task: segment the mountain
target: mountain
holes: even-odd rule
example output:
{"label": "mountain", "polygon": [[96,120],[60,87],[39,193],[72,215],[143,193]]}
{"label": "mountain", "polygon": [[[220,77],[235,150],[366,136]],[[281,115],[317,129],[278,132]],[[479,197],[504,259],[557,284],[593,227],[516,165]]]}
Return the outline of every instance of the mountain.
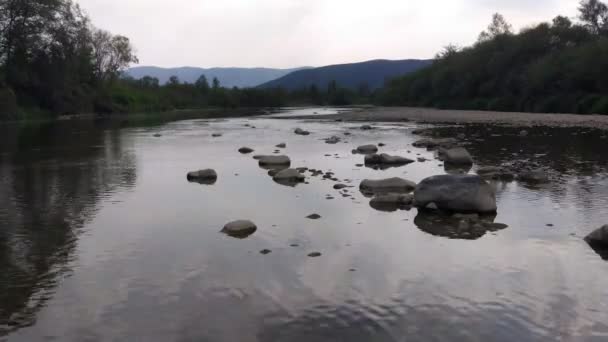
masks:
{"label": "mountain", "polygon": [[373,60],[367,62],[348,64],[334,65],[295,71],[284,76],[261,85],[262,88],[275,88],[279,87],[289,90],[295,90],[309,87],[314,84],[321,89],[326,89],[330,81],[335,80],[339,86],[352,89],[356,89],[362,85],[366,85],[373,90],[382,87],[386,80],[405,75],[430,65],[433,61],[427,60]]}
{"label": "mountain", "polygon": [[126,74],[136,79],[140,79],[145,76],[149,76],[158,78],[161,84],[165,84],[171,76],[177,76],[181,82],[190,83],[194,83],[200,76],[204,74],[210,83],[215,76],[220,80],[221,85],[225,87],[255,87],[266,82],[279,78],[292,72],[303,69],[304,68],[282,69],[258,68],[212,68],[208,69],[191,67],[169,68],[164,68],[148,66],[132,67],[126,71]]}

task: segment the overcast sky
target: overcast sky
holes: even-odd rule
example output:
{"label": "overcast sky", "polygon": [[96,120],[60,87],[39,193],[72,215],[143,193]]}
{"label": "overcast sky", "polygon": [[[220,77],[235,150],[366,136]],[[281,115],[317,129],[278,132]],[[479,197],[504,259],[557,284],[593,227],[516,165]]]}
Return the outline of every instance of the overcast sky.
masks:
{"label": "overcast sky", "polygon": [[549,19],[559,14],[575,17],[577,0],[293,0],[77,0],[90,16],[96,26],[128,36],[136,48],[141,65],[217,67],[279,67],[314,66],[379,59],[430,58],[446,44],[469,45],[475,41],[480,31],[486,27],[493,13],[501,12],[516,29]]}

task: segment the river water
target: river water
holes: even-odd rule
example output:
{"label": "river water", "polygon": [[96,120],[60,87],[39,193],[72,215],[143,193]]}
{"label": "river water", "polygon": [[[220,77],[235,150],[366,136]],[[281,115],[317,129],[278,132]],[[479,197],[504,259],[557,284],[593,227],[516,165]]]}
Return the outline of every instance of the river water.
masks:
{"label": "river water", "polygon": [[[520,127],[436,126],[435,133],[441,136],[476,136],[467,147],[479,165],[493,165],[516,159],[537,161],[553,176],[550,184],[534,186],[516,182],[495,184],[499,210],[495,221],[509,226],[494,232],[445,234],[426,225],[416,210],[379,211],[357,190],[360,180],[399,177],[418,182],[426,177],[447,172],[432,152],[413,147],[415,123],[374,123],[375,130],[360,130],[361,123],[300,121],[267,117],[179,121],[156,126],[117,126],[89,121],[68,121],[20,127],[0,126],[0,339],[15,341],[553,341],[606,341],[608,337],[608,263],[581,239],[608,221],[608,156],[604,131],[570,128],[530,128],[528,137],[519,137]],[[245,145],[262,154],[271,154],[283,141],[293,166],[331,171],[342,183],[355,186],[344,193],[332,189],[336,182],[307,174],[309,183],[292,187],[276,184],[251,156],[236,152]],[[430,160],[384,171],[359,166],[364,157],[350,153],[354,146],[384,143],[383,152],[414,158],[425,157]],[[247,239],[234,239],[219,232],[227,222],[244,218],[255,222],[259,230]],[[211,167],[220,175],[213,186],[187,182],[186,172]],[[283,111],[282,116],[332,112],[314,108]],[[309,137],[292,134],[296,126],[313,132]],[[321,139],[336,135],[343,141],[331,146]],[[319,221],[305,218],[314,213],[321,215]]]}

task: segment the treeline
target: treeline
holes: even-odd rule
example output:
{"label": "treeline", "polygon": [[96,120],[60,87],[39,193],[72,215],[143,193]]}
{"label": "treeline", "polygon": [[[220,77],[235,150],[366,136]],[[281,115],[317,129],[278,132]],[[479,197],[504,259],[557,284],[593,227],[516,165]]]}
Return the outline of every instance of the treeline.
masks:
{"label": "treeline", "polygon": [[596,113],[608,114],[608,6],[597,0],[585,0],[580,2],[578,22],[573,22],[566,17],[558,16],[550,23],[543,23],[514,34],[510,25],[497,13],[487,30],[481,33],[477,42],[473,46],[460,49],[450,45],[437,55],[433,65],[408,76],[393,80],[378,96],[378,102],[383,104],[463,109],[539,112]]}

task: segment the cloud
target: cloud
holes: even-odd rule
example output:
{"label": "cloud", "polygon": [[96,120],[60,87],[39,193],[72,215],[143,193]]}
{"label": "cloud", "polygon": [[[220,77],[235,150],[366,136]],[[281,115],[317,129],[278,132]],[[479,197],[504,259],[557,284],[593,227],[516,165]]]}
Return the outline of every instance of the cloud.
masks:
{"label": "cloud", "polygon": [[558,14],[574,15],[577,3],[569,0],[454,0],[438,2],[403,0],[215,0],[79,0],[80,4],[90,15],[96,25],[130,37],[137,49],[142,64],[151,64],[165,66],[256,66],[289,67],[307,65],[322,65],[379,58],[429,58],[444,45],[451,42],[461,45],[470,44],[488,23],[493,12],[502,12],[517,28],[549,19]]}

